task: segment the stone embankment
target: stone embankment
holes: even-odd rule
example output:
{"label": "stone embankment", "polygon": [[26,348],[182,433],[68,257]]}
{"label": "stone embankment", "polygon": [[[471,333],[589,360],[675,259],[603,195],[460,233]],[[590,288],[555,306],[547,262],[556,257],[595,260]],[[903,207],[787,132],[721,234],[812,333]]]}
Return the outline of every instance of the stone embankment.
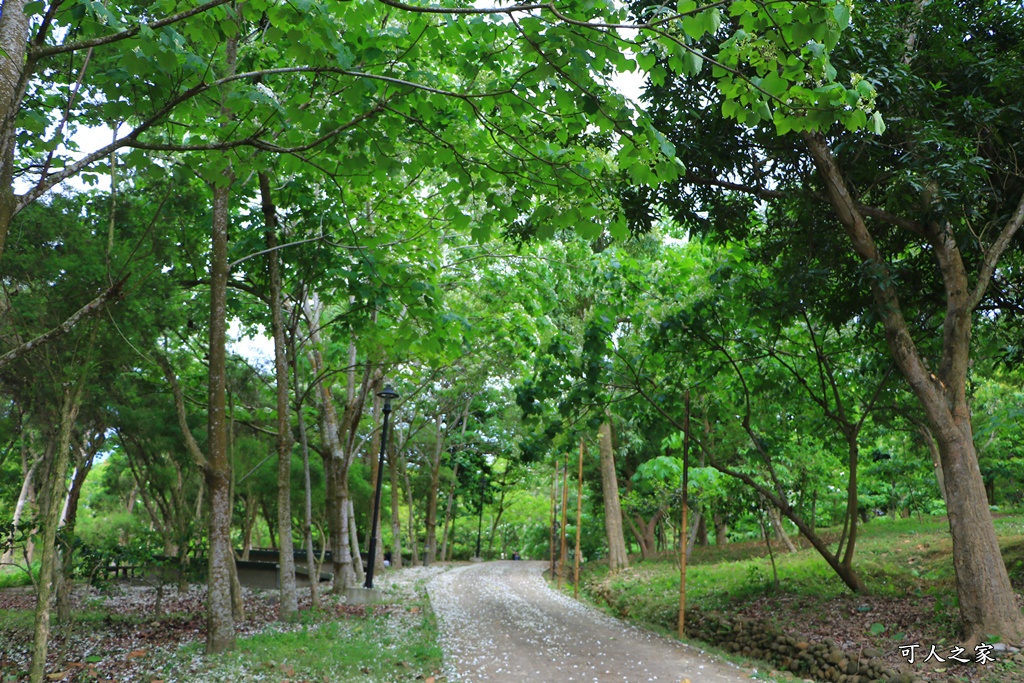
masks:
{"label": "stone embankment", "polygon": [[768,662],[778,669],[788,671],[799,677],[812,679],[826,683],[920,683],[913,674],[897,671],[887,666],[880,651],[870,647],[854,652],[844,651],[831,642],[812,643],[784,633],[760,621],[741,617],[730,617],[693,610],[687,614],[686,636],[717,646],[725,651]]}

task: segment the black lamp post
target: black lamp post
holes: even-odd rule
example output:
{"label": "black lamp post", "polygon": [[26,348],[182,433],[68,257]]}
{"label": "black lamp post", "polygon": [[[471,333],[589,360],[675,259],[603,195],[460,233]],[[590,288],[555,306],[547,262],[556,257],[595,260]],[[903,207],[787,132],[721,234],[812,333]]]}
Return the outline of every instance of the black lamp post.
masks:
{"label": "black lamp post", "polygon": [[377,545],[379,515],[382,487],[384,459],[387,442],[389,419],[391,411],[391,401],[397,399],[400,395],[389,385],[376,395],[384,399],[381,444],[378,466],[378,475],[376,483],[370,543],[369,548],[369,558],[364,587],[368,589],[373,589],[373,577]]}

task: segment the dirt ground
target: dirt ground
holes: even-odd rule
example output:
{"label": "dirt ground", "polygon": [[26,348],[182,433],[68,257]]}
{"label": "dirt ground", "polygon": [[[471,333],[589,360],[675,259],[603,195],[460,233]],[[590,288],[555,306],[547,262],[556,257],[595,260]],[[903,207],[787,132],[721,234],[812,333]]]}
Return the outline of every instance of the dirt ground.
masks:
{"label": "dirt ground", "polygon": [[446,676],[450,681],[509,683],[563,683],[570,681],[601,683],[646,683],[651,682],[738,683],[752,680],[746,673],[729,663],[717,660],[699,650],[623,623],[549,589],[541,575],[545,562],[505,561],[459,567],[433,578],[427,589],[440,625]]}

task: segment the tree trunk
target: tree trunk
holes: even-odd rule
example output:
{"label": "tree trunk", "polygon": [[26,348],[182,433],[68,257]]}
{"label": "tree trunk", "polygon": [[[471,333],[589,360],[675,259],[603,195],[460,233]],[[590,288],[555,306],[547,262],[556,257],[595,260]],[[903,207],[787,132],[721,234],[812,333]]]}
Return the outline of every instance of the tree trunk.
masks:
{"label": "tree trunk", "polygon": [[349,524],[352,561],[352,569],[354,573],[355,585],[362,585],[365,580],[365,572],[362,561],[355,518],[354,505],[353,501],[349,497],[348,502]]}
{"label": "tree trunk", "polygon": [[600,424],[598,437],[606,535],[609,549],[608,562],[610,571],[614,573],[628,566],[628,559],[623,532],[623,524],[615,464],[611,425],[608,420]]}
{"label": "tree trunk", "polygon": [[943,472],[940,451],[932,433],[926,424],[917,424],[918,431],[928,450],[930,456],[940,495],[944,503],[946,502],[946,492]]}
{"label": "tree trunk", "polygon": [[627,516],[626,520],[640,548],[641,556],[642,560],[647,560],[653,558],[656,553],[656,531],[657,527],[664,515],[664,511],[659,510],[648,520],[644,520],[641,514],[634,514],[632,518]]}
{"label": "tree trunk", "polygon": [[13,218],[16,202],[14,191],[15,152],[16,146],[16,121],[24,91],[19,89],[23,69],[28,68],[26,61],[26,52],[29,41],[29,20],[24,11],[28,0],[4,0],[0,17],[0,53],[3,57],[0,61],[0,259],[3,253],[10,225]]}
{"label": "tree trunk", "polygon": [[487,552],[488,557],[494,557],[493,548],[496,532],[501,519],[505,510],[505,505],[507,489],[506,485],[509,472],[509,468],[506,464],[499,487],[500,493],[496,508],[495,514],[492,519],[490,529]]}
{"label": "tree trunk", "polygon": [[353,554],[350,539],[350,507],[348,497],[348,491],[344,490],[339,498],[338,503],[340,522],[335,530],[331,530],[332,544],[332,555],[334,567],[334,585],[331,591],[336,594],[341,594],[348,588],[356,585],[353,563]]}
{"label": "tree trunk", "polygon": [[50,627],[50,603],[55,575],[57,554],[55,544],[60,511],[64,498],[64,490],[69,460],[71,434],[79,410],[84,379],[80,379],[71,387],[66,388],[61,406],[59,429],[54,443],[48,446],[52,455],[41,492],[39,523],[41,542],[40,568],[35,616],[33,647],[29,678],[30,683],[43,683]]}
{"label": "tree trunk", "polygon": [[234,562],[230,541],[232,514],[230,482],[231,476],[227,441],[226,392],[227,283],[229,275],[227,256],[231,171],[225,171],[226,183],[213,187],[213,214],[211,259],[209,367],[208,372],[208,465],[205,475],[209,496],[210,517],[209,522],[208,614],[206,650],[210,654],[233,649],[235,644],[235,630],[231,592],[231,568]]}
{"label": "tree trunk", "polygon": [[[12,528],[16,528],[19,524],[32,489],[34,476],[40,464],[44,459],[41,457],[36,457],[25,473],[17,502],[15,506],[12,524]],[[11,545],[7,548],[0,559],[0,564],[6,565],[12,562],[14,553],[14,546],[12,541]],[[25,462],[23,466],[28,465]],[[31,547],[31,543],[27,544]]]}
{"label": "tree trunk", "polygon": [[[346,550],[346,559],[342,559],[341,529],[347,529],[347,507],[343,510],[339,496],[338,476],[337,471],[342,464],[331,455],[329,450],[322,451],[325,477],[325,513],[327,521],[328,544],[332,552],[332,593],[339,594],[343,592],[347,585],[346,564],[350,559],[347,555],[348,543],[344,543]],[[323,422],[323,409],[321,405],[321,420],[320,424],[321,440],[326,442],[326,434]]]}
{"label": "tree trunk", "polygon": [[777,540],[783,542],[790,553],[796,553],[797,549],[786,532],[782,522],[779,510],[771,504],[767,504],[766,506],[771,523]]}
{"label": "tree trunk", "polygon": [[271,514],[269,507],[265,501],[261,503],[261,510],[267,531],[269,544],[268,544],[271,549],[279,549],[276,532],[274,518]]}
{"label": "tree trunk", "polygon": [[348,473],[354,455],[356,431],[368,391],[372,367],[368,366],[358,392],[356,388],[355,374],[357,350],[354,338],[349,343],[349,362],[347,372],[347,396],[342,418],[339,422],[330,388],[325,379],[326,370],[322,352],[323,346],[319,332],[322,306],[313,296],[314,302],[305,302],[303,307],[309,329],[309,337],[313,347],[309,353],[315,375],[321,379],[316,383],[319,397],[320,427],[326,473],[328,524],[334,569],[334,584],[331,592],[339,594],[352,585],[352,558],[350,549],[348,520],[349,510]]}
{"label": "tree trunk", "polygon": [[287,343],[282,308],[282,287],[278,249],[276,208],[271,198],[269,180],[265,172],[258,175],[267,240],[270,289],[270,304],[274,345],[274,358],[276,385],[277,434],[276,445],[278,460],[277,495],[277,522],[280,541],[279,564],[280,588],[280,602],[279,619],[291,620],[298,611],[295,574],[290,495],[291,487],[291,457],[293,440],[290,423],[288,369],[286,354]]}
{"label": "tree trunk", "polygon": [[397,450],[393,442],[388,447],[388,461],[390,484],[392,544],[391,551],[391,564],[393,568],[399,569],[403,568],[402,553],[400,507],[400,483],[398,475],[397,458]]}
{"label": "tree trunk", "polygon": [[443,561],[448,555],[448,547],[449,527],[455,495],[458,484],[458,474],[459,464],[457,461],[453,468],[453,483],[448,497],[445,514],[442,527],[442,536],[441,551],[440,555]]}
{"label": "tree trunk", "polygon": [[251,491],[246,495],[245,502],[243,528],[243,543],[241,560],[246,562],[249,558],[252,545],[252,534],[255,524],[257,516],[257,508],[255,504],[254,495]]}
{"label": "tree trunk", "polygon": [[928,225],[923,229],[945,285],[946,305],[943,328],[942,360],[934,374],[924,362],[904,317],[893,278],[825,140],[820,134],[805,133],[804,138],[828,195],[829,201],[851,240],[854,251],[867,264],[867,277],[892,357],[920,403],[938,446],[944,479],[959,603],[968,649],[995,633],[1012,643],[1024,640],[1024,619],[1019,608],[1000,552],[973,441],[970,410],[966,398],[966,380],[970,359],[970,334],[973,311],[982,298],[1000,257],[1024,221],[1024,198],[983,258],[976,285],[972,288],[958,247],[949,225]]}
{"label": "tree trunk", "polygon": [[295,410],[303,462],[304,491],[305,495],[303,533],[307,557],[307,570],[310,581],[310,591],[311,605],[315,609],[320,607],[319,577],[320,571],[320,566],[315,557],[312,538],[312,493],[309,458],[309,447],[303,410],[303,403],[300,397],[299,384],[299,374],[295,341],[296,331],[294,325],[290,331],[289,339],[290,359],[292,367],[296,399]]}
{"label": "tree trunk", "polygon": [[[377,394],[382,384],[383,375],[379,369],[374,372],[371,391],[373,396],[372,401],[372,433],[370,447],[367,454],[370,467],[370,475],[369,482],[371,486],[371,490],[375,490],[378,476],[384,476],[379,471],[382,433],[381,420],[383,400]],[[368,524],[365,536],[367,549],[371,546],[371,536],[374,526],[374,514],[376,514],[377,541],[374,545],[375,550],[374,567],[383,568],[384,550],[381,540],[382,528],[379,509],[374,510],[374,496],[370,496],[368,507]]]}
{"label": "tree trunk", "polygon": [[715,532],[715,542],[716,546],[728,543],[726,517],[720,513],[715,513],[713,516],[713,520]]}
{"label": "tree trunk", "polygon": [[458,518],[458,507],[456,504],[455,512],[451,523],[451,527],[452,543],[450,544],[446,555],[442,556],[444,560],[450,562],[452,559],[452,554],[454,550],[454,544],[455,546],[454,538],[456,522]]}
{"label": "tree trunk", "polygon": [[722,473],[735,478],[743,482],[761,495],[796,525],[800,532],[850,589],[857,593],[865,592],[865,586],[852,568],[843,564],[837,554],[832,552],[827,545],[808,524],[788,503],[786,499],[779,497],[777,493],[759,482],[753,477],[741,471],[732,470],[710,459],[710,465]]}
{"label": "tree trunk", "polygon": [[689,531],[687,543],[687,559],[689,559],[695,546],[699,527],[704,516],[699,512],[697,512],[694,517],[692,522],[690,523],[691,527]]}
{"label": "tree trunk", "polygon": [[403,471],[403,475],[408,501],[408,533],[412,562],[414,566],[419,565],[419,548],[417,534],[416,532],[417,528],[415,516],[414,498],[408,470],[407,466]]}
{"label": "tree trunk", "polygon": [[245,620],[244,601],[244,597],[238,574],[235,553],[232,551],[230,555],[229,569],[230,573],[231,589],[231,600],[232,614],[235,622],[241,622]]}
{"label": "tree trunk", "polygon": [[436,559],[436,530],[438,490],[440,482],[440,468],[444,442],[444,434],[442,430],[443,415],[440,411],[435,418],[436,436],[433,455],[431,462],[431,473],[430,486],[428,492],[426,516],[426,544],[424,556],[424,566],[432,565]]}
{"label": "tree trunk", "polygon": [[[96,451],[81,449],[70,489],[67,496],[60,524],[63,528],[65,537],[73,539],[77,517],[77,512],[81,491],[88,474],[91,469]],[[71,590],[73,586],[72,570],[74,555],[74,548],[65,543],[60,552],[60,579],[56,596],[57,619],[60,624],[71,624]]]}

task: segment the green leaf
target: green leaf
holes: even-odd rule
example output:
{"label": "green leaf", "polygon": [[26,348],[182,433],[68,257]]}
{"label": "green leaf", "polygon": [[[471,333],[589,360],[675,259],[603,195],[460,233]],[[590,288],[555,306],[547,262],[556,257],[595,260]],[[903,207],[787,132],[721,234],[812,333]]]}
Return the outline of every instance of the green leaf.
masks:
{"label": "green leaf", "polygon": [[490,240],[490,230],[488,226],[480,225],[476,225],[471,230],[471,235],[474,240],[482,244]]}
{"label": "green leaf", "polygon": [[575,225],[576,232],[584,239],[588,240],[597,239],[603,231],[603,227],[600,225],[592,221],[585,221]]}
{"label": "green leaf", "polygon": [[681,59],[682,65],[680,71],[684,74],[690,76],[696,76],[701,71],[703,64],[703,57],[696,53],[687,51],[682,55]]}
{"label": "green leaf", "polygon": [[886,626],[877,622],[870,625],[869,629],[869,633],[876,636],[882,634],[886,630]]}
{"label": "green leaf", "polygon": [[781,77],[775,72],[771,72],[762,81],[761,86],[765,91],[774,96],[779,97],[789,89],[789,82]]}
{"label": "green leaf", "polygon": [[835,7],[833,10],[833,15],[841,31],[844,30],[850,25],[850,11],[848,7],[840,2]]}
{"label": "green leaf", "polygon": [[887,128],[880,112],[875,111],[872,115],[868,125],[869,129],[872,132],[877,135],[882,135]]}
{"label": "green leaf", "polygon": [[621,217],[617,217],[611,224],[609,227],[609,231],[613,238],[619,240],[623,240],[629,237],[629,230],[627,225],[625,219]]}

